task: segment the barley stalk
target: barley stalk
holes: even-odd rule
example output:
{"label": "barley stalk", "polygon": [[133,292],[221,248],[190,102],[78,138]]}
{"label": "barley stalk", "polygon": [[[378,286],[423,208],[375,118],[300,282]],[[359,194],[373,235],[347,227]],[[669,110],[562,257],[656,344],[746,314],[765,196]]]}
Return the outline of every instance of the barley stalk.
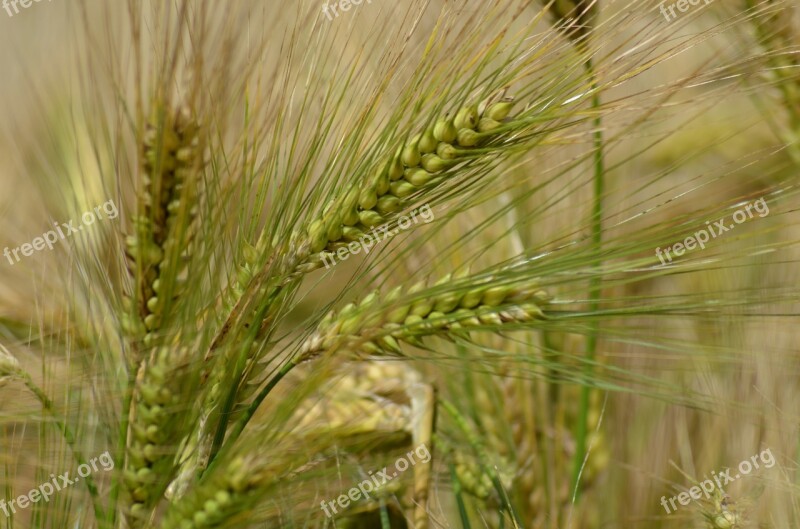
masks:
{"label": "barley stalk", "polygon": [[[572,39],[578,53],[584,54],[587,50],[586,36],[598,17],[598,6],[596,0],[555,0],[552,7],[554,13],[562,22],[577,27],[567,35]],[[599,113],[593,122],[595,128],[594,137],[594,155],[593,204],[590,222],[592,229],[592,239],[597,255],[602,251],[602,233],[603,201],[605,193],[605,170],[604,166],[602,120]],[[576,422],[576,449],[573,465],[573,488],[578,495],[580,473],[584,463],[588,431],[588,416],[590,404],[590,387],[584,386],[581,391],[580,402],[580,412]],[[584,58],[587,75],[591,82],[592,106],[597,111],[600,107],[597,78],[591,56]],[[600,308],[600,275],[596,274],[592,279],[589,286],[589,311],[596,312]],[[594,359],[597,348],[598,324],[593,324],[587,340],[586,357],[590,362]],[[599,268],[602,263],[601,259],[596,257],[592,265]]]}

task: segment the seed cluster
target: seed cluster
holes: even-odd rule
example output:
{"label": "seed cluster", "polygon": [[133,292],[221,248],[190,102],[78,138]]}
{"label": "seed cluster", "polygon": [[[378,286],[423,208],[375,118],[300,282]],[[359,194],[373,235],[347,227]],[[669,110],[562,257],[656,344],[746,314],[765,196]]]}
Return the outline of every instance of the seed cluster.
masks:
{"label": "seed cluster", "polygon": [[[493,285],[483,282],[472,287],[419,298],[411,303],[390,303],[399,299],[402,293],[402,287],[395,288],[385,298],[388,308],[379,308],[380,295],[376,292],[369,294],[357,305],[353,303],[347,305],[337,314],[331,312],[321,322],[318,329],[303,345],[297,361],[303,361],[343,340],[347,342],[357,342],[358,352],[373,354],[400,351],[398,340],[420,346],[420,338],[434,334],[443,335],[480,326],[529,321],[544,317],[539,305],[547,300],[547,296],[536,284],[518,285]],[[411,293],[420,291],[425,287],[422,282],[411,287]],[[371,340],[362,340],[369,331],[380,335]],[[438,282],[439,286],[449,283],[452,278],[448,275]]]}
{"label": "seed cluster", "polygon": [[179,387],[175,382],[180,380],[180,373],[171,367],[182,362],[189,356],[187,347],[176,350],[162,346],[153,360],[144,367],[137,384],[135,413],[131,425],[131,436],[128,446],[125,474],[125,481],[130,497],[130,527],[139,527],[146,519],[152,507],[156,504],[163,494],[173,470],[175,446],[180,440],[181,429],[175,418],[175,409],[180,403],[180,394],[171,388]]}
{"label": "seed cluster", "polygon": [[196,176],[202,164],[202,155],[197,125],[185,110],[173,115],[162,116],[163,124],[155,117],[148,125],[143,142],[144,187],[138,215],[134,218],[134,233],[126,239],[128,255],[133,262],[131,267],[138,282],[138,306],[134,308],[132,299],[126,298],[126,316],[123,320],[123,327],[128,334],[144,340],[146,345],[152,344],[153,332],[161,326],[166,302],[178,296],[185,283],[186,261],[192,236],[191,224],[196,212],[197,185]]}
{"label": "seed cluster", "polygon": [[497,486],[494,480],[505,490],[511,490],[515,473],[507,457],[499,456],[485,446],[473,426],[460,415],[452,416],[452,408],[448,411],[449,404],[445,403],[443,407],[459,425],[472,447],[471,453],[466,453],[463,448],[454,446],[448,438],[438,435],[436,437],[437,447],[450,462],[461,487],[463,491],[484,501],[499,501]]}
{"label": "seed cluster", "polygon": [[338,247],[335,243],[345,243],[357,240],[374,227],[387,222],[391,214],[400,210],[406,205],[408,198],[422,189],[436,185],[444,180],[444,172],[475,155],[473,148],[480,146],[498,133],[514,105],[510,98],[490,105],[474,105],[461,108],[454,117],[441,119],[421,133],[414,136],[398,149],[390,160],[379,166],[363,186],[353,189],[327,204],[320,217],[310,224],[307,233],[311,251],[315,254],[326,249],[334,250]]}

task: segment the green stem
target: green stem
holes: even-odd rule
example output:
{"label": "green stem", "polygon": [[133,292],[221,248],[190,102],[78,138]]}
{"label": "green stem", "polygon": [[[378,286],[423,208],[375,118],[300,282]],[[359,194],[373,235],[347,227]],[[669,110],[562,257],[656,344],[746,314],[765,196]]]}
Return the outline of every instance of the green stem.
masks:
{"label": "green stem", "polygon": [[[599,268],[602,263],[600,256],[602,245],[602,227],[603,197],[605,189],[605,174],[603,148],[602,118],[599,113],[600,103],[596,74],[590,57],[586,62],[587,73],[592,81],[592,109],[598,112],[598,116],[594,120],[594,164],[592,226],[592,242],[595,253],[595,258],[592,264],[594,272],[590,280],[589,293],[589,313],[595,313],[599,308],[599,304],[601,281]],[[585,369],[586,378],[581,390],[576,436],[576,449],[574,459],[572,482],[572,488],[575,500],[579,498],[579,479],[584,460],[586,456],[586,449],[590,395],[591,390],[588,384],[592,370],[591,366],[596,354],[598,326],[596,322],[591,322],[587,337],[586,354],[587,361]]]}
{"label": "green stem", "polygon": [[385,499],[381,497],[380,502],[380,511],[381,529],[391,529],[391,523]]}
{"label": "green stem", "polygon": [[[85,464],[89,466],[86,459],[78,448],[76,443],[74,434],[67,425],[65,420],[59,415],[50,399],[41,388],[39,388],[27,374],[20,374],[25,385],[37,398],[40,402],[43,408],[51,417],[55,425],[72,451],[74,457],[79,466]],[[105,519],[105,515],[100,504],[98,491],[90,473],[84,477],[84,482],[91,497],[96,520],[99,526]]]}
{"label": "green stem", "polygon": [[[260,328],[278,295],[282,289],[278,288],[273,288],[267,300],[257,312],[252,321],[256,322],[250,328],[242,344],[233,373],[231,386],[223,404],[209,456],[209,468],[225,440],[228,424],[235,404],[239,386],[252,346],[260,337]],[[234,440],[242,431],[238,430],[230,439]],[[243,430],[246,423],[240,425]]]}
{"label": "green stem", "polygon": [[456,472],[455,466],[452,463],[449,465],[453,487],[453,492],[455,496],[461,522],[462,526],[462,529],[471,529],[471,527],[466,507],[463,496],[462,486]]}
{"label": "green stem", "polygon": [[[244,413],[235,424],[228,437],[228,441],[232,444],[240,435],[249,421],[255,413],[261,403],[281,380],[297,365],[295,362],[289,362],[283,366],[267,384],[256,397]],[[210,469],[221,445],[221,440],[218,444],[215,438],[216,451],[212,450],[207,469]],[[224,439],[225,430],[221,430],[222,438]],[[220,433],[218,429],[218,438]]]}

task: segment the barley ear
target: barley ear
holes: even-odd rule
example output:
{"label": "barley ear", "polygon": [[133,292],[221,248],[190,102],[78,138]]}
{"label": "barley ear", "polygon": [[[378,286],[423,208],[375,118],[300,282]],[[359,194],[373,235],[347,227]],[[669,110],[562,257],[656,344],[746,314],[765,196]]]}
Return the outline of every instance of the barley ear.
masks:
{"label": "barley ear", "polygon": [[446,338],[456,336],[465,337],[469,330],[493,329],[510,324],[523,324],[546,318],[541,308],[548,300],[547,294],[538,287],[538,282],[532,281],[505,284],[493,282],[484,275],[451,281],[449,275],[428,289],[420,286],[411,287],[412,294],[401,297],[399,289],[395,289],[382,299],[376,292],[364,298],[358,305],[352,304],[346,306],[337,314],[331,313],[321,322],[319,328],[304,342],[296,362],[304,361],[335,346],[356,354],[397,354],[401,352],[399,341],[419,346],[422,338],[435,335]]}
{"label": "barley ear", "polygon": [[197,124],[186,109],[173,112],[161,104],[155,104],[152,116],[144,134],[141,153],[144,178],[134,221],[134,232],[126,238],[127,251],[131,262],[130,270],[135,282],[135,293],[125,299],[126,314],[123,324],[125,332],[136,340],[141,340],[146,347],[153,346],[157,332],[174,311],[172,309],[186,285],[187,262],[195,229],[194,222],[199,192],[199,175],[203,166],[203,150]]}
{"label": "barley ear", "polygon": [[433,121],[431,126],[409,138],[396,148],[393,155],[377,163],[368,179],[333,199],[321,215],[310,222],[300,238],[308,243],[299,245],[309,253],[304,255],[303,271],[319,268],[322,264],[319,252],[334,252],[349,242],[371,235],[374,228],[394,220],[413,203],[420,201],[425,195],[456,174],[461,167],[477,159],[488,158],[486,151],[477,149],[481,147],[499,151],[501,147],[493,145],[493,141],[515,128],[522,128],[526,122],[516,122],[508,118],[513,105],[513,98],[507,98],[502,101],[480,107],[476,105],[465,105],[452,117],[444,117]]}
{"label": "barley ear", "polygon": [[182,499],[170,507],[160,527],[162,529],[191,529],[217,526],[235,514],[244,510],[249,506],[249,498],[264,476],[254,472],[254,461],[239,456],[226,463],[225,472],[217,472],[212,477],[193,489]]}

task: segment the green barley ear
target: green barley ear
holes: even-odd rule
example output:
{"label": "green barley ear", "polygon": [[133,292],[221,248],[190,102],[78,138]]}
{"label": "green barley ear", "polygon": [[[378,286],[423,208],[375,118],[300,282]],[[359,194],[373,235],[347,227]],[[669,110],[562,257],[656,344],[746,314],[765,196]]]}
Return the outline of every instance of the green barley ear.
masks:
{"label": "green barley ear", "polygon": [[193,491],[184,499],[171,508],[160,527],[164,529],[189,529],[215,526],[234,513],[244,510],[248,505],[248,497],[257,484],[256,476],[251,473],[251,463],[240,458],[236,458],[228,464],[225,472],[218,474]]}
{"label": "green barley ear", "polygon": [[446,275],[434,286],[426,288],[420,283],[410,288],[411,294],[401,297],[401,288],[396,288],[382,298],[376,293],[369,294],[358,304],[348,304],[337,314],[331,313],[323,319],[318,328],[304,343],[296,361],[301,362],[336,346],[356,354],[400,354],[399,341],[421,346],[421,338],[436,336],[447,338],[464,337],[469,330],[494,330],[505,325],[527,322],[544,318],[542,308],[549,298],[536,281],[506,282],[498,281],[488,273],[456,280]]}
{"label": "green barley ear", "polygon": [[348,243],[362,238],[375,227],[391,221],[454,174],[459,167],[502,148],[494,143],[509,132],[524,128],[526,121],[516,121],[508,117],[513,106],[512,97],[497,102],[463,106],[453,117],[441,117],[425,129],[396,147],[394,154],[378,162],[374,167],[369,178],[331,200],[318,217],[312,221],[299,239],[306,242],[300,244],[309,258],[309,266],[315,268],[322,265],[320,252],[334,252]]}
{"label": "green barley ear", "polygon": [[185,285],[200,189],[199,182],[204,163],[199,126],[186,108],[172,112],[166,104],[156,103],[143,139],[142,164],[145,176],[138,204],[138,216],[134,219],[135,233],[127,238],[128,251],[134,266],[132,271],[136,284],[135,295],[126,299],[128,314],[126,331],[146,348],[154,347],[140,367],[137,360],[132,368],[139,370],[132,392],[132,411],[125,474],[128,504],[126,509],[131,527],[142,527],[159,502],[176,471],[175,455],[193,418],[193,413],[175,413],[184,403],[181,397],[196,382],[196,373],[190,369],[191,348],[181,343],[179,336],[172,336],[169,344],[159,344],[155,339],[157,331],[165,326]]}
{"label": "green barley ear", "polygon": [[744,520],[743,513],[727,494],[715,487],[710,501],[704,501],[703,503],[708,505],[707,510],[703,510],[702,514],[706,521],[708,529],[740,529]]}
{"label": "green barley ear", "polygon": [[437,449],[453,468],[454,476],[458,481],[463,491],[468,494],[483,501],[492,500],[498,502],[497,493],[491,475],[484,469],[487,463],[495,464],[500,463],[498,470],[501,482],[506,489],[511,489],[512,485],[513,472],[509,472],[510,466],[500,458],[491,458],[487,461],[481,462],[475,454],[459,446],[455,446],[449,439],[441,435],[435,435]]}
{"label": "green barley ear", "polygon": [[171,112],[164,104],[155,104],[152,116],[144,134],[142,149],[143,188],[138,201],[138,213],[134,220],[134,234],[129,236],[126,242],[129,256],[133,259],[131,271],[135,281],[135,294],[126,299],[127,316],[123,323],[128,334],[134,338],[143,340],[146,346],[154,345],[155,332],[163,326],[186,282],[187,256],[194,232],[193,220],[196,214],[199,191],[199,177],[203,164],[203,155],[198,126],[186,108]]}
{"label": "green barley ear", "polygon": [[[280,448],[281,457],[266,457],[262,454],[266,448],[263,438],[272,435],[265,433],[257,438],[250,438],[247,445],[238,445],[239,451],[222,454],[203,475],[201,480],[189,489],[186,494],[168,505],[161,521],[160,529],[200,529],[212,527],[240,527],[248,521],[247,514],[269,493],[281,484],[312,471],[322,461],[312,460],[290,440]],[[322,453],[342,446],[342,442],[328,435],[306,440]],[[286,526],[276,521],[274,525],[266,523],[266,527],[281,527]]]}

